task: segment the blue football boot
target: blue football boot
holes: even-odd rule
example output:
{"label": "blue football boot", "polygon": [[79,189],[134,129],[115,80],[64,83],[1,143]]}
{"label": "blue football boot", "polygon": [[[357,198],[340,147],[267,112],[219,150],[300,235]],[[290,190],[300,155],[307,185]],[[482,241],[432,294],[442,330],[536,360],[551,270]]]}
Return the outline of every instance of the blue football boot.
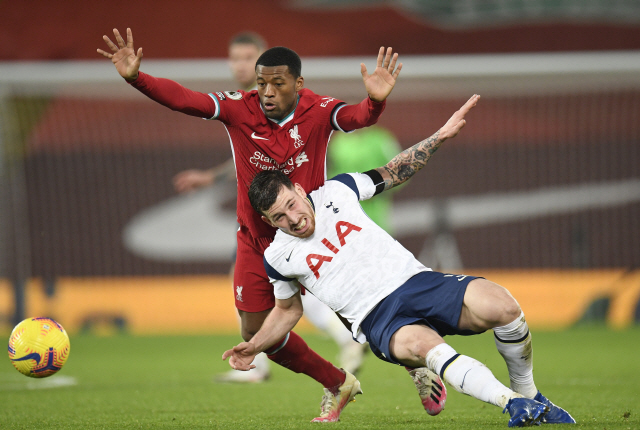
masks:
{"label": "blue football boot", "polygon": [[535,425],[539,425],[545,414],[548,412],[549,408],[544,404],[534,400],[526,398],[511,398],[503,410],[503,413],[509,412],[511,418],[509,419],[508,427],[527,427]]}
{"label": "blue football boot", "polygon": [[533,399],[545,405],[549,408],[549,412],[542,417],[541,423],[546,424],[560,424],[564,423],[569,424],[575,424],[576,422],[574,418],[565,410],[557,406],[550,401],[538,391],[538,392]]}

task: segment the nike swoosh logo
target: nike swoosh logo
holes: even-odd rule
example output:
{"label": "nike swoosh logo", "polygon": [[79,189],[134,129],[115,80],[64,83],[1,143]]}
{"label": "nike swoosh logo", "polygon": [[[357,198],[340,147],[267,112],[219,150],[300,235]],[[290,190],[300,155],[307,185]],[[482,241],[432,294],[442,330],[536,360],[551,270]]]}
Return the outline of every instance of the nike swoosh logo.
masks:
{"label": "nike swoosh logo", "polygon": [[460,386],[460,390],[463,390],[464,385],[465,381],[467,375],[470,370],[468,370],[465,374],[463,378],[462,382]]}
{"label": "nike swoosh logo", "polygon": [[255,139],[264,140],[270,140],[267,138],[261,137],[256,135],[254,131],[251,136],[251,138]]}
{"label": "nike swoosh logo", "polygon": [[16,361],[35,360],[37,364],[39,364],[41,359],[41,358],[40,354],[36,353],[32,353],[20,358],[11,359],[11,361]]}
{"label": "nike swoosh logo", "polygon": [[286,260],[288,263],[290,259],[293,252],[293,250],[292,250],[289,255],[286,259]]}

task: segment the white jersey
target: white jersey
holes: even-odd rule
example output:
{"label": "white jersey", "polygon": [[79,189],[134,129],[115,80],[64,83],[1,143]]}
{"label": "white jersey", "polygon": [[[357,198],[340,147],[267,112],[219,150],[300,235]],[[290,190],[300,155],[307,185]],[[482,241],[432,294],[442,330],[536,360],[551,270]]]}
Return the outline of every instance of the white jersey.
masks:
{"label": "white jersey", "polygon": [[315,212],[315,231],[310,237],[302,239],[289,235],[279,230],[264,255],[265,268],[274,287],[274,294],[277,299],[289,299],[299,290],[298,282],[320,300],[351,323],[353,337],[363,344],[367,340],[360,329],[360,324],[376,305],[418,272],[432,270],[425,267],[404,247],[370,219],[361,208],[358,200],[366,200],[374,195],[376,188],[370,177],[364,174],[339,174],[308,195]]}

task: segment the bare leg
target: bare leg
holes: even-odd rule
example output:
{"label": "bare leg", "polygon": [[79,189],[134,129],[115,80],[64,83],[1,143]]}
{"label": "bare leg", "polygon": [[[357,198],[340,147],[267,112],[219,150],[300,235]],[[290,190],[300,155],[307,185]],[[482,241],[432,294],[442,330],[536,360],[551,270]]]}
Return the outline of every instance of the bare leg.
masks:
{"label": "bare leg", "polygon": [[520,307],[509,291],[499,285],[484,279],[474,279],[469,284],[465,293],[463,305],[458,325],[459,329],[466,329],[481,332],[496,327],[503,326],[510,323],[520,316],[521,312]]}

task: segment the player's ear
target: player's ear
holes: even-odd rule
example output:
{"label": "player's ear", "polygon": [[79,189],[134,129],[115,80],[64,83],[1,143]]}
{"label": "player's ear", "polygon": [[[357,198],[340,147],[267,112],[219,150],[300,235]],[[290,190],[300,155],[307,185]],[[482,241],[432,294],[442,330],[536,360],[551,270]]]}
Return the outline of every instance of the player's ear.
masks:
{"label": "player's ear", "polygon": [[296,81],[295,87],[296,91],[300,91],[304,86],[304,78],[301,76],[297,78]]}
{"label": "player's ear", "polygon": [[297,194],[303,198],[306,198],[307,194],[303,187],[298,183],[295,183],[294,187]]}
{"label": "player's ear", "polygon": [[275,227],[275,226],[268,218],[263,215],[262,214],[261,218],[264,222],[273,227]]}

